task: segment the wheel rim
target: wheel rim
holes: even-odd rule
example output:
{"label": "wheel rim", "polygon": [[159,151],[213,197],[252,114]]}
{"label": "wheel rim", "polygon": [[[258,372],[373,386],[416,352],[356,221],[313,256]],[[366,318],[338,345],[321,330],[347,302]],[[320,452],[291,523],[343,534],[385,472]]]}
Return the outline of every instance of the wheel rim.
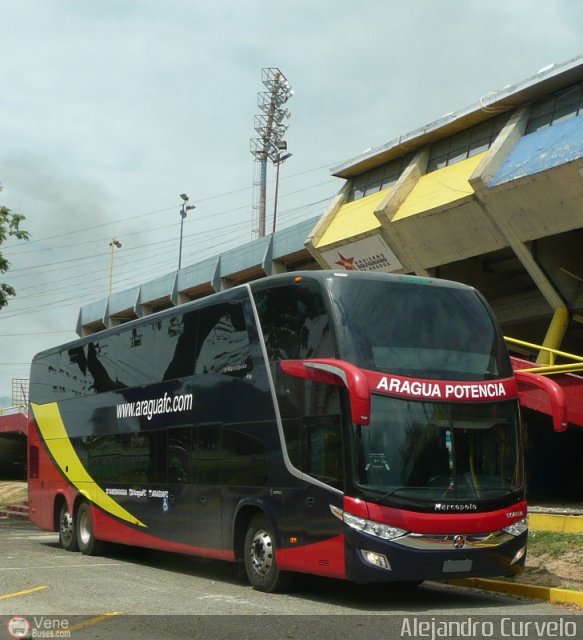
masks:
{"label": "wheel rim", "polygon": [[81,541],[84,545],[88,544],[91,538],[91,526],[89,514],[87,510],[83,510],[79,516],[79,537]]}
{"label": "wheel rim", "polygon": [[258,530],[253,537],[250,548],[250,556],[252,567],[258,575],[263,576],[268,574],[273,564],[273,543],[269,532],[262,530]]}
{"label": "wheel rim", "polygon": [[64,543],[69,543],[72,541],[74,533],[74,528],[73,517],[68,511],[64,510],[61,515],[60,528],[61,537]]}

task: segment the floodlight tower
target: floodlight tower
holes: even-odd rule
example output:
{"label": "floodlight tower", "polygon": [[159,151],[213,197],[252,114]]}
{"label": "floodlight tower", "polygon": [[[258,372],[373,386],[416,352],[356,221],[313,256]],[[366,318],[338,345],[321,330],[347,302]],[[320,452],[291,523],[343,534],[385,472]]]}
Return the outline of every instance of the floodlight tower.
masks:
{"label": "floodlight tower", "polygon": [[255,158],[259,174],[256,178],[255,185],[259,190],[258,204],[254,204],[254,210],[258,209],[258,228],[257,232],[259,237],[265,236],[266,218],[266,198],[267,164],[268,157],[278,168],[281,161],[281,151],[284,136],[288,126],[288,120],[291,115],[284,105],[294,95],[288,80],[278,68],[262,68],[262,82],[268,91],[258,92],[258,103],[261,113],[255,116],[254,127],[260,137],[251,139],[251,152]]}

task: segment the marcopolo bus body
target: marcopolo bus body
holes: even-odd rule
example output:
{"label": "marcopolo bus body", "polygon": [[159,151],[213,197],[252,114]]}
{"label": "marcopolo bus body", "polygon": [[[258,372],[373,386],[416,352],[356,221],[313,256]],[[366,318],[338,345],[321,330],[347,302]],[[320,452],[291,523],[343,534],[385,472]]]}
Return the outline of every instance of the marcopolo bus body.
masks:
{"label": "marcopolo bus body", "polygon": [[250,581],[257,590],[280,589],[292,571],[369,582],[508,575],[521,571],[526,552],[526,512],[521,433],[516,384],[500,330],[484,299],[472,288],[445,281],[359,272],[321,272],[277,275],[109,329],[40,354],[33,360],[30,385],[29,478],[31,520],[43,529],[58,530],[63,547],[94,555],[105,540],[244,563]]}

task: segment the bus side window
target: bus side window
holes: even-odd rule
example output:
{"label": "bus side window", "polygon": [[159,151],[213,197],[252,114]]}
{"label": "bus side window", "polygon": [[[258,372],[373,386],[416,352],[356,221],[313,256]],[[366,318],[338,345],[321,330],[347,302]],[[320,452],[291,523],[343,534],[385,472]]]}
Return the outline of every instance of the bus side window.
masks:
{"label": "bus side window", "polygon": [[[163,483],[167,482],[167,433],[164,429],[159,431],[152,431],[147,434],[147,438],[149,449],[148,483]],[[137,437],[140,434],[132,434]]]}
{"label": "bus side window", "polygon": [[251,348],[242,305],[238,303],[223,303],[218,305],[202,308],[199,313],[198,336],[198,353],[194,372],[198,375],[203,374],[226,374],[234,377],[243,378],[251,374],[253,367],[251,357]]}
{"label": "bus side window", "polygon": [[340,413],[340,388],[332,385],[302,380],[284,374],[279,365],[281,359],[304,359],[320,357],[335,357],[334,337],[322,293],[316,283],[308,281],[299,283],[287,285],[256,291],[254,295],[279,404],[280,413],[284,421],[301,419],[304,415],[319,415]]}
{"label": "bus side window", "polygon": [[196,351],[196,335],[198,323],[198,312],[192,311],[184,314],[173,316],[164,320],[162,330],[156,335],[156,347],[157,359],[164,370],[162,380],[169,380],[192,375],[194,371]]}
{"label": "bus side window", "polygon": [[159,382],[161,378],[155,362],[154,343],[154,326],[144,324],[121,331],[117,338],[116,348],[117,368],[117,378],[121,387],[132,387]]}
{"label": "bus side window", "polygon": [[192,469],[193,484],[208,485],[216,485],[220,483],[221,469],[223,456],[222,445],[221,429],[220,425],[207,425],[196,427],[193,432]]}
{"label": "bus side window", "polygon": [[179,427],[168,430],[168,482],[171,484],[191,484],[191,474],[192,428],[188,427]]}
{"label": "bus side window", "polygon": [[31,372],[30,393],[30,398],[34,398],[36,403],[40,404],[48,402],[54,401],[59,392],[61,384],[61,374],[60,370],[61,364],[61,357],[59,352],[35,359],[32,364]]}
{"label": "bus side window", "polygon": [[318,357],[335,357],[333,336],[329,319],[321,292],[316,284],[309,282],[297,283],[254,292],[254,296],[267,350],[269,360],[294,359],[302,359]]}
{"label": "bus side window", "polygon": [[89,387],[90,392],[95,393],[101,393],[114,390],[125,385],[118,383],[118,374],[116,356],[118,348],[119,336],[110,336],[107,338],[103,338],[87,344],[87,369],[90,386]]}
{"label": "bus side window", "polygon": [[233,486],[266,486],[268,478],[267,467],[264,445],[262,441],[245,433],[232,429],[224,428],[222,445],[224,454],[222,473],[222,484]]}

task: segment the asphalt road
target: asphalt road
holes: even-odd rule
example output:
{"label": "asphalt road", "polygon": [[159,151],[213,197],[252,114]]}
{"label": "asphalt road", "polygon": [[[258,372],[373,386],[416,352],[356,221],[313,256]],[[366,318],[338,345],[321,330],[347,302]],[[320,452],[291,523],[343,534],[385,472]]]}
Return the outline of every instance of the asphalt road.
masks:
{"label": "asphalt road", "polygon": [[474,625],[471,635],[462,634],[458,637],[546,637],[533,629],[517,626],[530,620],[549,621],[563,625],[561,634],[547,636],[583,638],[583,616],[553,605],[430,582],[416,589],[406,590],[388,586],[367,586],[311,577],[303,577],[293,592],[285,594],[265,594],[254,591],[232,564],[119,546],[111,547],[104,557],[90,557],[64,551],[58,545],[57,534],[43,532],[27,522],[0,519],[0,639],[23,636],[22,626],[28,624],[33,637],[112,638],[259,638],[263,640],[297,638],[369,638],[432,637],[443,637],[444,623]]}

